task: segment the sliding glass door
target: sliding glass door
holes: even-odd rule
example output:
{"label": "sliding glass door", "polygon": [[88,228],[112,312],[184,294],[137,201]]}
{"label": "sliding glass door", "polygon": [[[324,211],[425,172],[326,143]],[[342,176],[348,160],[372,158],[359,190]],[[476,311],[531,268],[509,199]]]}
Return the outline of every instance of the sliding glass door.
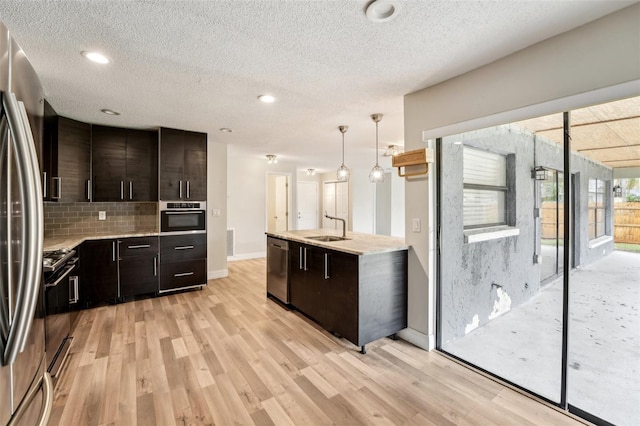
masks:
{"label": "sliding glass door", "polygon": [[438,323],[437,348],[598,424],[640,425],[640,146],[640,97],[445,137],[437,140],[438,214]]}

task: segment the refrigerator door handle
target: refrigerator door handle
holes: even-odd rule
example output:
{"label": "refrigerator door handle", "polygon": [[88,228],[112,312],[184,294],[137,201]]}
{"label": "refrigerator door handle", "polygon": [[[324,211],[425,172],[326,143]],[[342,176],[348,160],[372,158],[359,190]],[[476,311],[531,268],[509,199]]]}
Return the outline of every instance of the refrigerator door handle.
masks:
{"label": "refrigerator door handle", "polygon": [[[8,303],[4,303],[7,299],[6,295],[3,291],[0,295],[3,298],[0,301],[0,332],[2,337],[5,338],[9,333],[11,322],[11,315],[9,311]],[[9,129],[5,114],[0,117],[0,158],[3,159],[7,156],[7,151],[9,149]],[[7,265],[11,264],[10,255],[10,251],[8,247],[4,247],[2,254],[7,258]],[[6,276],[8,282],[6,284],[0,283],[0,292],[6,285],[6,289],[11,287],[10,278],[11,280],[11,274],[7,273]],[[0,344],[0,365],[4,365],[2,357],[4,353],[4,342]],[[4,164],[4,161],[0,161],[0,176],[4,176],[4,171],[2,168]],[[0,274],[0,281],[4,275]],[[9,227],[12,225],[8,224],[6,225]]]}
{"label": "refrigerator door handle", "polygon": [[43,222],[42,188],[40,181],[40,172],[33,139],[24,104],[17,101],[15,94],[6,92],[3,101],[9,127],[13,136],[12,140],[16,161],[16,169],[22,193],[22,211],[30,213],[22,216],[22,253],[17,299],[14,318],[5,344],[4,362],[8,364],[14,363],[18,354],[24,350],[35,311],[42,278]]}
{"label": "refrigerator door handle", "polygon": [[53,399],[53,385],[51,377],[49,373],[45,372],[36,385],[29,392],[16,410],[11,420],[7,426],[17,426],[20,422],[24,414],[29,406],[38,394],[41,387],[43,391],[43,401],[38,422],[35,424],[38,426],[46,426],[48,423],[52,409]]}

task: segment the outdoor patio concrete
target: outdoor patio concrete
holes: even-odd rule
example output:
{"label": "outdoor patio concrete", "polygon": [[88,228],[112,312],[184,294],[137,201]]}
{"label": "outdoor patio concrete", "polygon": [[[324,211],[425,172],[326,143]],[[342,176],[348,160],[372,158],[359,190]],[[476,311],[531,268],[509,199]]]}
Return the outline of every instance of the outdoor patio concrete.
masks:
{"label": "outdoor patio concrete", "polygon": [[[587,266],[572,271],[570,277],[569,370],[568,400],[570,404],[615,424],[622,425],[640,425],[640,254],[617,251]],[[497,375],[555,401],[560,401],[560,387],[562,328],[562,278],[544,287],[540,293],[523,304],[464,337],[446,346],[445,350]]]}

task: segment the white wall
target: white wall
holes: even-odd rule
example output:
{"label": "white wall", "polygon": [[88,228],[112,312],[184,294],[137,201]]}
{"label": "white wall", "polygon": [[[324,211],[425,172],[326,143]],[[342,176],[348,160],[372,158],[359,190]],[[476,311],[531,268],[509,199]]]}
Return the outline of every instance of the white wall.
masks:
{"label": "white wall", "polygon": [[[207,246],[208,250],[207,257],[208,279],[225,277],[228,275],[227,266],[226,243],[227,215],[227,145],[213,142],[209,135],[207,156],[208,166],[207,171],[208,175],[207,190]],[[219,212],[219,216],[214,214]]]}
{"label": "white wall", "polygon": [[[407,150],[426,147],[422,137],[433,138],[536,116],[554,113],[640,94],[640,62],[637,57],[640,50],[640,4],[636,4],[611,15],[542,42],[473,71],[405,97],[405,146]],[[433,217],[431,210],[434,171],[432,166],[428,177],[407,181],[405,185],[405,223],[410,225],[412,218],[420,218],[423,225],[421,233],[412,233],[409,225],[405,231],[407,243],[412,246],[409,255],[409,296],[408,329],[401,333],[402,337],[424,348],[433,348],[435,340],[434,301],[435,275],[433,269],[433,226],[425,227]]]}
{"label": "white wall", "polygon": [[281,160],[276,164],[268,164],[266,158],[251,156],[231,144],[227,149],[227,185],[228,197],[227,201],[228,227],[235,229],[235,254],[234,259],[245,259],[265,256],[266,248],[266,190],[267,172],[290,174],[289,191],[291,195],[290,217],[292,230],[296,224],[296,216],[291,214],[291,212],[297,211],[296,199],[296,180],[297,172],[294,164]]}

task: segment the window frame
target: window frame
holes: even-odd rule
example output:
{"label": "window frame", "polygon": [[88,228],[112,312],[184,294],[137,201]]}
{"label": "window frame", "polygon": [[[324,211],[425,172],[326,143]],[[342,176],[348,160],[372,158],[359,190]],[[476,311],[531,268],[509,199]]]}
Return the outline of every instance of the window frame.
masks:
{"label": "window frame", "polygon": [[484,149],[469,145],[463,144],[463,151],[468,149],[502,157],[504,166],[505,185],[490,185],[474,183],[464,183],[464,171],[465,163],[463,158],[463,213],[464,211],[464,206],[465,190],[469,190],[484,191],[502,194],[504,207],[502,213],[503,221],[499,222],[491,222],[469,225],[464,224],[464,212],[463,215],[463,230],[475,230],[485,228],[491,228],[509,226],[509,210],[508,206],[509,200],[509,181],[510,177],[508,171],[509,154],[507,155]]}
{"label": "window frame", "polygon": [[[605,197],[607,192],[608,181],[600,178],[589,178],[587,189],[587,210],[589,212],[593,211],[593,223],[591,220],[591,214],[588,213],[589,223],[588,221],[589,242],[608,235],[607,232],[607,214],[606,201]],[[595,203],[593,206],[589,205],[592,193],[594,196]],[[593,225],[595,235],[591,236],[591,229]],[[592,186],[590,182],[594,182],[595,191],[591,190]],[[600,208],[598,203],[600,199],[601,206]],[[602,222],[601,228],[597,225]]]}

